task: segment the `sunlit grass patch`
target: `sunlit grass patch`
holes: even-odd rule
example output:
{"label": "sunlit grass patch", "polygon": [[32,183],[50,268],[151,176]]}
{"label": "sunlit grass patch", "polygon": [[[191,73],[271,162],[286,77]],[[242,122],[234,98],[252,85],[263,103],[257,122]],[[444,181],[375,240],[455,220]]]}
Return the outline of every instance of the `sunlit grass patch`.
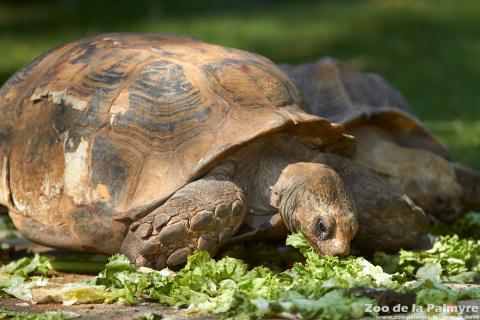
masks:
{"label": "sunlit grass patch", "polygon": [[439,139],[447,145],[453,156],[454,160],[468,163],[479,171],[480,169],[480,120],[467,121],[453,120],[448,121],[426,121],[425,124]]}

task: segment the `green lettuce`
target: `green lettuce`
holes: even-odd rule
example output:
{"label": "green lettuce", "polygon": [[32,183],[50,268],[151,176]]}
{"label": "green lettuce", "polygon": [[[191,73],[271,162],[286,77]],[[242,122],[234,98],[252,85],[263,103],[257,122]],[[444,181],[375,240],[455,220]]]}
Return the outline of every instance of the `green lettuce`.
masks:
{"label": "green lettuce", "polygon": [[439,236],[435,241],[432,248],[428,250],[419,252],[401,250],[398,255],[389,255],[382,253],[376,253],[375,258],[375,262],[389,270],[403,273],[408,277],[421,279],[440,280],[447,282],[470,282],[480,275],[480,240],[468,239],[461,239],[456,235]]}
{"label": "green lettuce", "polygon": [[32,300],[31,289],[34,286],[41,286],[45,285],[49,282],[45,277],[51,269],[51,265],[45,257],[35,254],[36,255],[32,258],[25,257],[0,267],[0,297],[13,296],[19,299],[27,301]]}
{"label": "green lettuce", "polygon": [[[104,269],[90,284],[104,287],[106,292],[110,290],[123,290],[123,295],[117,295],[115,300],[130,303],[146,298],[175,307],[186,307],[188,312],[216,314],[226,318],[247,319],[270,317],[301,317],[305,319],[313,319],[321,317],[325,319],[344,319],[362,317],[365,313],[365,304],[374,303],[371,299],[354,296],[348,289],[350,285],[357,282],[363,284],[368,283],[372,285],[390,283],[391,276],[385,273],[362,258],[355,258],[345,260],[334,257],[321,258],[309,247],[305,247],[306,264],[297,263],[289,270],[275,274],[268,268],[260,266],[250,269],[242,260],[226,257],[216,260],[212,259],[207,252],[197,251],[189,257],[186,266],[176,273],[166,269],[159,271],[147,268],[136,269],[123,255],[114,255]],[[293,242],[306,243],[302,235],[293,235],[288,242],[297,245]]]}
{"label": "green lettuce", "polygon": [[12,262],[4,266],[0,267],[0,277],[11,276],[17,276],[23,278],[27,278],[33,275],[47,276],[48,271],[52,269],[50,262],[44,257],[38,254],[34,254],[36,255],[32,258],[25,257],[18,260]]}
{"label": "green lettuce", "polygon": [[217,260],[211,258],[207,252],[197,251],[190,255],[184,268],[176,272],[166,269],[160,271],[145,267],[137,268],[123,255],[118,254],[111,257],[103,270],[93,279],[80,283],[44,286],[34,275],[46,275],[51,266],[44,258],[37,256],[32,259],[20,260],[0,268],[0,289],[14,296],[39,302],[61,302],[65,304],[94,303],[120,303],[135,304],[147,299],[178,308],[186,308],[186,312],[216,314],[222,318],[237,319],[258,319],[270,317],[312,319],[350,319],[376,314],[365,312],[365,306],[380,303],[379,297],[388,291],[414,298],[417,305],[455,303],[460,299],[480,298],[480,289],[466,290],[455,290],[440,282],[454,280],[462,282],[472,279],[479,271],[479,241],[470,239],[461,239],[456,236],[444,236],[437,238],[432,249],[423,252],[401,251],[398,255],[376,254],[376,265],[361,257],[347,257],[319,256],[311,247],[300,232],[287,237],[287,244],[298,249],[304,257],[303,262],[297,262],[289,269],[280,272],[261,265],[251,268],[242,260],[226,256]]}

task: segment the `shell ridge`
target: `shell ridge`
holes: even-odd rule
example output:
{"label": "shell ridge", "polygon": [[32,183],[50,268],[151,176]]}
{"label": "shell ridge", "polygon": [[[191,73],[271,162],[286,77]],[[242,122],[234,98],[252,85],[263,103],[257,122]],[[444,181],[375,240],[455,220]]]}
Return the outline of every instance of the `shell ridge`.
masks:
{"label": "shell ridge", "polygon": [[140,61],[131,69],[127,75],[126,80],[120,85],[118,89],[118,93],[113,98],[108,108],[108,113],[111,114],[111,111],[113,106],[119,97],[120,95],[125,89],[128,86],[135,80],[136,80],[134,76],[132,75],[136,74],[141,66],[148,63],[147,59],[151,57],[149,56],[148,56],[143,59],[145,60]]}

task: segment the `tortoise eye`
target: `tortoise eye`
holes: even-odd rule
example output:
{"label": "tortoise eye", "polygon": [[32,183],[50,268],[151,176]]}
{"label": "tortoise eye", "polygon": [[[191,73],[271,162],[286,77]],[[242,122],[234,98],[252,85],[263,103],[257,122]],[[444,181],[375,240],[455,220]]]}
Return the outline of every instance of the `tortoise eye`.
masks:
{"label": "tortoise eye", "polygon": [[323,220],[324,219],[319,219],[317,223],[317,231],[319,235],[323,237],[326,236],[327,232],[327,228]]}
{"label": "tortoise eye", "polygon": [[322,233],[325,232],[326,232],[326,228],[322,220],[321,222],[320,220],[319,225],[319,229]]}

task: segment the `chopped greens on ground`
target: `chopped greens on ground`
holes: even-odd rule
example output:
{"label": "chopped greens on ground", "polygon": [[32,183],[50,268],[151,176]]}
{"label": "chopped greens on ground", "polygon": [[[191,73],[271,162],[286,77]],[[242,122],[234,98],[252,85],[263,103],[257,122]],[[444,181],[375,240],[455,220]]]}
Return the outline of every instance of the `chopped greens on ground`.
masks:
{"label": "chopped greens on ground", "polygon": [[165,270],[157,271],[147,268],[135,269],[124,256],[115,255],[102,273],[92,283],[114,290],[124,290],[121,294],[115,293],[112,297],[124,302],[133,302],[140,297],[146,297],[174,307],[187,307],[189,312],[212,313],[227,317],[246,318],[261,318],[267,316],[293,317],[298,316],[307,319],[322,317],[326,319],[338,319],[364,316],[364,305],[375,303],[370,299],[356,296],[349,292],[348,285],[355,282],[354,277],[360,276],[362,283],[388,282],[390,276],[385,274],[384,279],[369,276],[363,273],[364,267],[363,263],[368,263],[368,267],[376,268],[361,258],[353,258],[349,262],[333,257],[322,259],[309,250],[305,265],[296,264],[292,269],[276,274],[264,267],[249,268],[243,261],[233,258],[225,257],[217,261],[211,258],[208,253],[199,251],[190,256],[186,266],[177,273]]}
{"label": "chopped greens on ground", "polygon": [[0,308],[0,319],[23,320],[60,320],[73,319],[78,317],[78,314],[72,312],[58,311],[49,311],[41,313],[34,313],[20,312],[4,308]]}
{"label": "chopped greens on ground", "polygon": [[35,286],[42,286],[49,282],[45,277],[51,268],[50,262],[43,257],[37,254],[32,258],[25,257],[0,267],[0,297],[11,295],[19,299],[28,301],[32,299],[31,288]]}
{"label": "chopped greens on ground", "polygon": [[[0,268],[0,290],[3,294],[40,303],[57,302],[65,304],[98,303],[116,303],[137,304],[147,299],[178,308],[186,308],[187,312],[216,314],[222,318],[245,319],[258,319],[269,317],[308,319],[347,319],[378,314],[378,309],[369,310],[366,306],[387,306],[395,303],[410,306],[414,303],[418,306],[454,304],[461,299],[480,299],[480,289],[455,290],[443,282],[465,283],[475,281],[480,273],[480,240],[462,239],[455,235],[437,236],[431,249],[423,252],[401,251],[395,255],[380,253],[375,254],[375,265],[361,257],[340,258],[331,256],[321,257],[315,253],[301,233],[288,236],[287,244],[298,249],[304,258],[285,271],[271,269],[261,265],[251,268],[242,260],[226,256],[217,260],[211,258],[207,252],[198,251],[190,256],[185,267],[177,272],[166,269],[159,271],[144,267],[136,268],[124,255],[113,255],[98,276],[84,282],[64,284],[49,283],[45,276],[55,265],[45,258],[37,255],[32,258],[23,258]],[[65,319],[52,317],[39,319]]]}
{"label": "chopped greens on ground", "polygon": [[52,268],[49,261],[45,258],[37,254],[32,258],[25,257],[18,260],[12,262],[4,266],[0,267],[0,278],[3,278],[5,276],[12,276],[16,277],[27,278],[33,275],[46,276],[48,272]]}
{"label": "chopped greens on ground", "polygon": [[402,272],[407,276],[412,277],[414,276],[419,279],[428,279],[438,281],[442,280],[446,282],[458,282],[462,283],[474,281],[480,274],[480,240],[466,239],[461,239],[456,235],[451,236],[440,236],[435,240],[432,248],[425,251],[417,252],[401,250],[398,255],[388,255],[384,253],[377,253],[375,257],[375,262],[390,272]]}

